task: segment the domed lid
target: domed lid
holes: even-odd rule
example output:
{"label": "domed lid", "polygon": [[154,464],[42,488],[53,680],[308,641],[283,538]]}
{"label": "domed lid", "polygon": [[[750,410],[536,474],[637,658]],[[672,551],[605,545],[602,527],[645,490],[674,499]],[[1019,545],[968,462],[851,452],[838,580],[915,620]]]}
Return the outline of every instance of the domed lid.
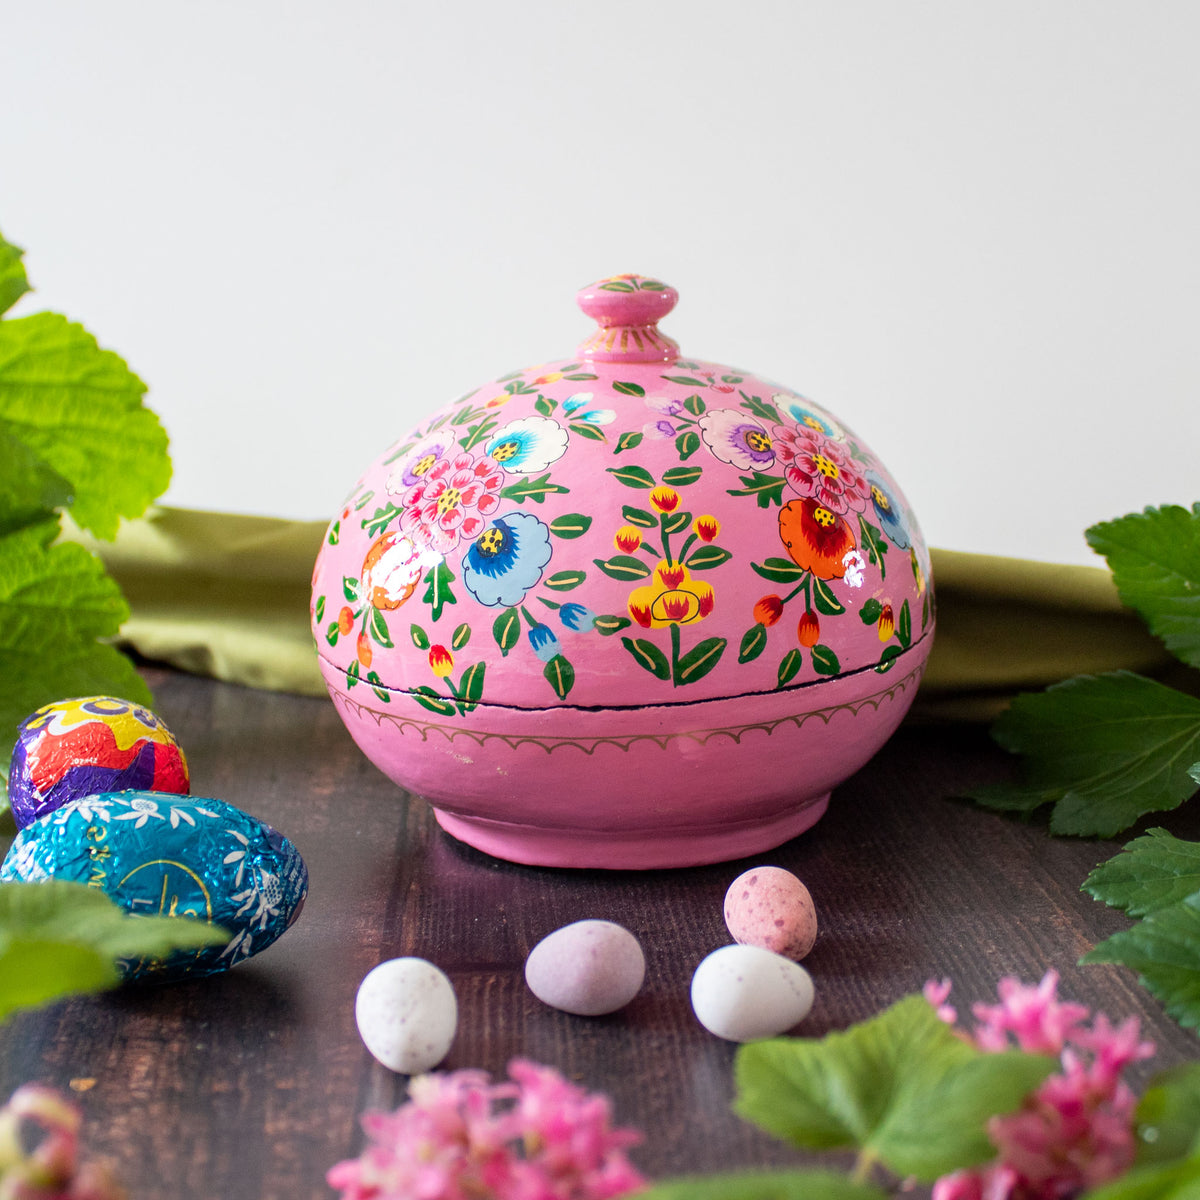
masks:
{"label": "domed lid", "polygon": [[933,633],[928,554],[902,491],[864,442],[831,414],[793,391],[732,367],[679,357],[678,345],[656,328],[677,302],[676,291],[652,277],[621,275],[600,280],[578,293],[579,306],[598,323],[572,357],[504,375],[434,413],[374,460],[331,525],[314,573],[313,629],[327,669],[386,704],[404,694],[429,711],[451,719],[494,705],[510,708],[656,706],[808,688],[849,672],[894,670]]}

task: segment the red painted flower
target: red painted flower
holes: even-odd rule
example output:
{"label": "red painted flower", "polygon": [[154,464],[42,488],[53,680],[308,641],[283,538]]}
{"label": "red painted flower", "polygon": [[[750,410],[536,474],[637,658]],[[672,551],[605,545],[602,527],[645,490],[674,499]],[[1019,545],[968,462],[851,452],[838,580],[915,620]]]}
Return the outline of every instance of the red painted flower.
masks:
{"label": "red painted flower", "polygon": [[778,622],[784,610],[782,599],[777,595],[770,595],[762,598],[754,605],[753,614],[755,622],[766,627],[772,626]]}
{"label": "red painted flower", "polygon": [[493,459],[463,452],[437,461],[416,484],[404,494],[400,528],[418,544],[446,555],[462,539],[472,540],[482,532],[488,515],[498,507],[500,490],[504,483],[504,471]]}
{"label": "red painted flower", "polygon": [[857,547],[853,531],[846,520],[811,499],[791,501],[781,509],[779,520],[781,538],[790,556],[801,568],[812,571],[815,576],[822,579],[842,578],[846,572],[846,556]]}
{"label": "red painted flower", "polygon": [[704,543],[712,543],[720,533],[720,523],[714,516],[705,514],[699,517],[693,522],[693,530]]}
{"label": "red painted flower", "polygon": [[668,514],[675,511],[680,502],[679,493],[673,488],[669,486],[661,486],[653,489],[650,495],[651,504],[661,513]]}
{"label": "red painted flower", "polygon": [[614,544],[618,549],[627,554],[633,554],[642,544],[642,533],[637,527],[630,525],[623,525],[614,536]]}
{"label": "red painted flower", "polygon": [[802,497],[811,498],[834,514],[841,515],[851,511],[862,512],[870,500],[870,484],[859,471],[844,445],[827,437],[818,431],[805,427],[781,427],[775,430],[775,450],[789,483]]}
{"label": "red painted flower", "polygon": [[810,648],[816,644],[820,635],[819,618],[810,610],[806,610],[799,622],[797,634],[799,643],[803,646]]}
{"label": "red painted flower", "polygon": [[438,644],[431,647],[428,653],[429,664],[434,674],[441,678],[449,677],[454,667],[454,658],[452,652],[443,645]]}

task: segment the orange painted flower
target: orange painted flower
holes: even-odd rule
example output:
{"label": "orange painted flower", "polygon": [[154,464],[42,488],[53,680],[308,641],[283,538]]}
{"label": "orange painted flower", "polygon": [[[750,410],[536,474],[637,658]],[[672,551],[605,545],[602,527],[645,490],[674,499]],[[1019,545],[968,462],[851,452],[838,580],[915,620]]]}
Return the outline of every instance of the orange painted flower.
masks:
{"label": "orange painted flower", "polygon": [[818,641],[820,634],[819,621],[815,613],[807,609],[799,621],[797,633],[799,643],[803,646],[811,648]]}
{"label": "orange painted flower", "polygon": [[690,571],[678,562],[660,561],[654,571],[651,582],[634,590],[628,599],[628,609],[634,620],[644,628],[658,628],[673,624],[686,624],[701,620],[711,614],[715,605],[715,593],[710,584],[692,578]]}
{"label": "orange painted flower", "polygon": [[821,579],[843,578],[846,571],[845,557],[857,547],[853,531],[847,520],[810,499],[792,500],[783,507],[779,515],[780,537],[789,555],[796,564]]}
{"label": "orange painted flower", "polygon": [[704,543],[712,543],[720,533],[720,523],[714,516],[705,514],[697,518],[693,524],[693,530]]}
{"label": "orange painted flower", "polygon": [[637,527],[630,525],[623,525],[614,536],[614,544],[618,549],[627,554],[633,554],[642,544],[642,533]]}
{"label": "orange painted flower", "polygon": [[364,559],[361,575],[362,594],[375,609],[393,610],[401,606],[415,591],[424,567],[424,559],[411,538],[395,531],[383,535],[373,543]]}
{"label": "orange painted flower", "polygon": [[661,486],[653,489],[650,494],[650,503],[661,513],[668,514],[674,512],[680,503],[679,493],[673,488],[668,486]]}
{"label": "orange painted flower", "polygon": [[365,668],[370,668],[373,657],[373,650],[366,633],[364,632],[358,635],[356,646],[356,653],[359,663]]}
{"label": "orange painted flower", "polygon": [[884,604],[877,623],[877,636],[881,642],[886,642],[893,636],[895,629],[895,624],[893,610],[890,604]]}
{"label": "orange painted flower", "polygon": [[450,675],[454,667],[454,660],[453,653],[446,647],[439,644],[431,647],[428,653],[429,664],[434,674],[441,678],[445,678]]}
{"label": "orange painted flower", "polygon": [[556,382],[563,378],[563,373],[560,371],[554,371],[547,374],[541,375],[533,380],[533,385],[538,386]]}
{"label": "orange painted flower", "polygon": [[777,595],[770,595],[762,598],[754,605],[753,614],[755,622],[766,627],[772,626],[778,622],[784,610],[782,599]]}
{"label": "orange painted flower", "polygon": [[349,633],[353,627],[354,623],[354,612],[348,606],[344,606],[339,612],[338,621],[338,630],[341,635],[345,635]]}

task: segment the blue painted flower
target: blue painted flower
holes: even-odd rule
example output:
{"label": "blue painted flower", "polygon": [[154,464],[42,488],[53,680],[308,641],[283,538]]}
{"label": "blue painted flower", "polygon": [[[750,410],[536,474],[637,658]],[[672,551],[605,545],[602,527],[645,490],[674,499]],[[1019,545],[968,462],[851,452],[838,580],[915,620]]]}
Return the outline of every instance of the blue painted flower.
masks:
{"label": "blue painted flower", "polygon": [[580,421],[596,425],[605,425],[611,423],[616,417],[615,411],[611,409],[587,409],[593,398],[593,393],[587,392],[574,394],[563,401],[561,406],[563,413],[575,421]]}
{"label": "blue painted flower", "polygon": [[490,438],[485,447],[485,454],[511,473],[531,473],[545,470],[565,453],[568,442],[568,432],[554,420],[540,416],[529,416],[507,423]]}
{"label": "blue painted flower", "polygon": [[829,417],[785,394],[780,394],[773,397],[778,406],[799,425],[821,433],[828,437],[835,438],[840,436],[841,431]]}
{"label": "blue painted flower", "polygon": [[557,637],[549,626],[539,623],[528,631],[529,640],[537,657],[542,661],[548,663],[561,652],[561,646]]}
{"label": "blue painted flower", "polygon": [[592,629],[597,618],[597,614],[585,606],[574,602],[568,602],[560,607],[558,611],[559,616],[565,626],[570,629],[577,632],[587,632]]}
{"label": "blue painted flower", "polygon": [[867,480],[869,485],[873,508],[884,530],[894,545],[901,549],[910,548],[911,538],[902,521],[899,509],[891,494],[877,476],[868,473]]}
{"label": "blue painted flower", "polygon": [[535,516],[519,511],[494,520],[472,544],[463,558],[463,584],[485,606],[513,606],[521,603],[530,589],[537,583],[552,554],[549,527]]}

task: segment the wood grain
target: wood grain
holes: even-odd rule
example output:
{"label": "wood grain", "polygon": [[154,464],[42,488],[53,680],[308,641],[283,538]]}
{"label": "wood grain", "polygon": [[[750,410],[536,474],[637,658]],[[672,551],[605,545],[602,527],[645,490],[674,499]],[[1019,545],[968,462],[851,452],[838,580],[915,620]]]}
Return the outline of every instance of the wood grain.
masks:
{"label": "wood grain", "polygon": [[[1050,839],[1042,827],[982,812],[954,798],[971,785],[1000,777],[1012,767],[977,728],[905,726],[875,760],[836,792],[828,814],[811,832],[761,858],[690,870],[632,873],[536,869],[495,861],[451,839],[437,827],[426,804],[397,790],[360,755],[327,702],[249,690],[170,672],[150,671],[159,710],[189,754],[194,793],[224,798],[264,819],[294,840],[310,868],[310,896],[297,926],[259,957],[223,976],[163,988],[130,988],[17,1015],[0,1029],[0,1094],[33,1079],[78,1091],[89,1150],[112,1160],[132,1197],[329,1198],[324,1171],[361,1148],[357,1117],[366,1107],[393,1106],[403,1099],[404,1081],[372,1061],[357,1038],[352,1009],[359,981],[376,962],[407,953],[427,957],[447,971],[459,997],[461,1027],[445,1068],[476,1066],[500,1074],[514,1055],[549,1063],[588,1086],[612,1093],[619,1122],[643,1127],[648,1137],[633,1157],[650,1177],[752,1164],[794,1164],[804,1158],[731,1115],[733,1046],[708,1035],[692,1017],[687,993],[693,969],[706,953],[729,940],[722,919],[723,892],[736,875],[756,862],[774,862],[804,878],[819,908],[822,932],[806,963],[816,982],[816,1007],[797,1033],[816,1036],[869,1016],[934,977],[952,976],[960,1007],[993,998],[996,978],[1011,973],[1033,982],[1052,966],[1063,975],[1063,993],[1120,1017],[1137,1012],[1160,1047],[1151,1070],[1197,1056],[1198,1047],[1122,969],[1074,966],[1081,952],[1128,921],[1078,890],[1089,868],[1118,849],[1115,843]],[[577,1018],[546,1008],[525,989],[522,963],[535,942],[559,925],[585,917],[604,917],[624,924],[642,940],[648,963],[647,986],[627,1009],[602,1019]],[[1155,821],[1186,837],[1200,837],[1197,816],[1187,810]]]}

